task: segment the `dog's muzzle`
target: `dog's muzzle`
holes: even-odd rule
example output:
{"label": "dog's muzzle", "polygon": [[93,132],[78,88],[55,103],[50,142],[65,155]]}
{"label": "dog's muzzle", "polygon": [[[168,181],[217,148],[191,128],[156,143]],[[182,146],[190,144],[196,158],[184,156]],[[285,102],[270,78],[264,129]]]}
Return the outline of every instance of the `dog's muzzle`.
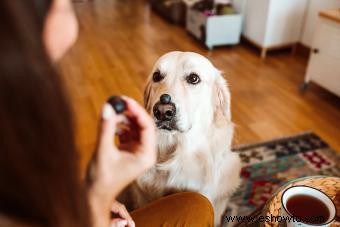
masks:
{"label": "dog's muzzle", "polygon": [[156,120],[156,124],[159,129],[169,130],[167,131],[177,130],[176,121],[176,108],[175,104],[171,101],[171,96],[167,94],[164,94],[160,96],[160,101],[159,101],[154,105],[153,110],[153,114]]}

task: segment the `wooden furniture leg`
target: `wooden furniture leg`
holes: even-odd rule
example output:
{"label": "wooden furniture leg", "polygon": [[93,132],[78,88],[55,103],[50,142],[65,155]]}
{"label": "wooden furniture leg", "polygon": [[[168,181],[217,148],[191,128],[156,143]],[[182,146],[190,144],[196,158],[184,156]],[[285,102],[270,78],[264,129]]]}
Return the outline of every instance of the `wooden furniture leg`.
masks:
{"label": "wooden furniture leg", "polygon": [[267,52],[267,48],[262,48],[261,51],[261,58],[264,59],[266,58]]}

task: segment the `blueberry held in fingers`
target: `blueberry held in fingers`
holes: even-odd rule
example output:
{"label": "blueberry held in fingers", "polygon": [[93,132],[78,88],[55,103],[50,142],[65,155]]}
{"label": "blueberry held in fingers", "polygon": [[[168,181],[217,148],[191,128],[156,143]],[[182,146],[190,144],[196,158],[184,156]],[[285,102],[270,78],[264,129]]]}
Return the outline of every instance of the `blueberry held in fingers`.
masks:
{"label": "blueberry held in fingers", "polygon": [[117,114],[121,114],[122,113],[126,110],[126,104],[125,102],[121,97],[117,96],[111,96],[108,100],[107,102],[112,105],[113,108]]}

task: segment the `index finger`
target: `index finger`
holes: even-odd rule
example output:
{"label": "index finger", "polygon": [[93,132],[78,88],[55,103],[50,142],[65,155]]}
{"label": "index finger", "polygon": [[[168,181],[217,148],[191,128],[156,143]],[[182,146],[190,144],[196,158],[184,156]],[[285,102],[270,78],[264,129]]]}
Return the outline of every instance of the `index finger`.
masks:
{"label": "index finger", "polygon": [[135,118],[137,122],[139,127],[142,129],[149,129],[151,125],[152,128],[154,128],[154,123],[152,119],[143,107],[134,100],[128,97],[123,96],[123,98],[126,102],[127,106],[127,111],[131,113],[132,117],[134,117]]}
{"label": "index finger", "polygon": [[140,129],[141,141],[142,144],[145,144],[146,141],[150,139],[155,140],[155,124],[153,120],[146,111],[143,107],[134,100],[128,97],[123,96],[123,98],[126,102],[127,106],[127,110],[135,119],[137,124]]}

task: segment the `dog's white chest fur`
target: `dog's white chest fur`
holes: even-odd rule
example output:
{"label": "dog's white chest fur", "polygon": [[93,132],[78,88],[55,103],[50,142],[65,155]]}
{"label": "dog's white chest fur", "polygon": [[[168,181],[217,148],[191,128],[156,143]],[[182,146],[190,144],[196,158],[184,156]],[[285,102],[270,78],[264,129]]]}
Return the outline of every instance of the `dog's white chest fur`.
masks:
{"label": "dog's white chest fur", "polygon": [[203,137],[193,140],[191,135],[184,134],[179,137],[174,137],[161,133],[159,134],[159,145],[158,150],[159,154],[158,163],[154,169],[150,171],[150,175],[157,181],[156,178],[161,177],[163,178],[162,182],[166,193],[167,190],[187,190],[200,191],[204,189],[204,187],[211,185],[214,177],[212,174],[214,166],[214,160],[213,153],[209,152],[210,148],[207,139]]}

